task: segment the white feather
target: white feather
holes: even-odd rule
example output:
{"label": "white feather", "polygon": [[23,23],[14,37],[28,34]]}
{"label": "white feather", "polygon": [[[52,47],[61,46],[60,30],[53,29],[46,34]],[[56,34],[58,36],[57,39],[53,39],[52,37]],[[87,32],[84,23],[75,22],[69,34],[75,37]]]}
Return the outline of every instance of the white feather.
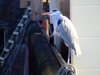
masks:
{"label": "white feather", "polygon": [[[78,35],[74,26],[70,20],[66,17],[61,14],[60,12],[59,14],[59,10],[58,12],[54,12],[52,15],[52,20],[54,27],[54,32],[57,31],[57,32],[61,38],[65,41],[70,48],[74,50],[76,55],[79,57],[81,55],[81,51],[80,48]],[[57,23],[59,19],[61,19],[63,20],[58,26]]]}

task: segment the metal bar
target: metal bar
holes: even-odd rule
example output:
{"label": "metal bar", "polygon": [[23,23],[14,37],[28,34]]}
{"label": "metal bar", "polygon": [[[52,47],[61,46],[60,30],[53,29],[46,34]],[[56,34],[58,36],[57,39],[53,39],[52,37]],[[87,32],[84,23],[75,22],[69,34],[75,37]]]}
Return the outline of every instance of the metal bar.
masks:
{"label": "metal bar", "polygon": [[9,52],[11,50],[6,48],[5,48],[3,49],[5,52]]}
{"label": "metal bar", "polygon": [[14,31],[13,34],[15,35],[19,35],[19,32]]}
{"label": "metal bar", "polygon": [[57,60],[60,65],[61,66],[66,63],[64,59],[63,59],[61,55],[53,44],[50,45],[50,46],[53,53]]}
{"label": "metal bar", "polygon": [[23,23],[19,23],[18,26],[23,27],[25,25]]}
{"label": "metal bar", "polygon": [[8,40],[8,42],[13,44],[14,42],[14,40]]}
{"label": "metal bar", "polygon": [[[60,66],[61,66],[66,63],[65,61],[57,50],[55,46],[52,44],[50,46],[52,51],[58,62]],[[39,27],[44,35],[48,43],[49,43],[49,38],[42,26],[39,22],[38,20],[37,23]]]}
{"label": "metal bar", "polygon": [[0,56],[0,60],[2,60],[2,62],[5,58]]}
{"label": "metal bar", "polygon": [[36,21],[38,25],[45,37],[48,43],[49,43],[49,38],[41,24],[40,25],[39,21]]}
{"label": "metal bar", "polygon": [[28,11],[31,11],[31,7],[28,7]]}
{"label": "metal bar", "polygon": [[[44,36],[48,42],[49,45],[53,54],[61,67],[60,70],[59,70],[57,75],[64,75],[65,73],[73,75],[76,75],[76,71],[74,67],[68,63],[66,63],[64,59],[63,59],[61,55],[53,44],[49,44],[49,39],[46,33],[40,23],[37,21],[37,23],[38,25],[41,30],[41,31],[44,35]],[[68,73],[68,71],[69,71],[69,72]]]}
{"label": "metal bar", "polygon": [[28,15],[23,15],[23,18],[27,19],[28,17]]}

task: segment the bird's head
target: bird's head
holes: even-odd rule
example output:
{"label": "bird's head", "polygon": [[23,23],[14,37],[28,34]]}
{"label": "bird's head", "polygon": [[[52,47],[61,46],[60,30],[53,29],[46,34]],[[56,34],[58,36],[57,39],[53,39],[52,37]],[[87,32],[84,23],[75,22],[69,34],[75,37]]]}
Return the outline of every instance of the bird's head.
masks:
{"label": "bird's head", "polygon": [[61,20],[61,16],[62,16],[60,12],[61,11],[56,10],[52,10],[52,11],[40,14],[43,15],[49,15],[51,19],[51,23],[53,24],[54,30],[55,32],[57,28],[57,23],[60,18]]}
{"label": "bird's head", "polygon": [[53,11],[43,13],[40,15],[49,15],[49,16],[53,18],[51,19],[59,20],[60,19],[60,15],[61,15],[60,11],[56,10],[51,10]]}

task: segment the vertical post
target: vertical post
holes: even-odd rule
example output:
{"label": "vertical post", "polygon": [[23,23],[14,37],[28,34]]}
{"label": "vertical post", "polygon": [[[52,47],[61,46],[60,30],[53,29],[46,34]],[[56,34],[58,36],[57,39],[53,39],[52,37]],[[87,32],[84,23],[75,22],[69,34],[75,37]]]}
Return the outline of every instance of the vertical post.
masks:
{"label": "vertical post", "polygon": [[27,8],[28,7],[27,0],[20,0],[20,8]]}
{"label": "vertical post", "polygon": [[[60,0],[50,0],[50,10],[52,10],[56,9],[60,10]],[[54,43],[56,46],[58,51],[60,52],[61,50],[61,43],[60,36],[59,38],[57,34],[55,34],[54,37]],[[50,18],[50,22],[52,25],[52,20]]]}
{"label": "vertical post", "polygon": [[66,17],[70,18],[70,0],[60,0],[60,11],[61,11],[63,15],[68,16]]}
{"label": "vertical post", "polygon": [[46,0],[46,10],[48,7],[48,0]]}
{"label": "vertical post", "polygon": [[46,21],[46,23],[47,27],[46,25],[47,29],[46,27],[47,31],[46,32],[49,37],[49,23],[47,19]]}
{"label": "vertical post", "polygon": [[[50,0],[50,10],[57,9],[64,15],[66,15],[64,16],[69,15],[69,8],[68,10],[69,6],[69,3],[66,3],[70,1],[68,0]],[[68,51],[67,53],[67,48],[63,42],[62,42],[60,38],[56,33],[54,36],[54,44],[56,45],[57,49],[62,55],[65,60],[67,59],[67,55]],[[50,23],[52,23],[52,20],[50,18]],[[66,6],[67,6],[67,7],[66,8]],[[68,16],[68,17],[69,17],[70,16]]]}
{"label": "vertical post", "polygon": [[32,9],[31,18],[32,22],[34,20],[40,20],[41,19],[41,15],[43,8],[43,0],[31,0],[31,7]]}

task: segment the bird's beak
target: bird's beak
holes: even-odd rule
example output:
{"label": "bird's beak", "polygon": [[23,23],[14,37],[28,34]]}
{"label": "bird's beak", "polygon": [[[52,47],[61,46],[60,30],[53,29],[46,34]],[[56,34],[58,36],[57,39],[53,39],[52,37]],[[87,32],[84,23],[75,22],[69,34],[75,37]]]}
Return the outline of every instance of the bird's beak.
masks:
{"label": "bird's beak", "polygon": [[50,15],[51,13],[52,12],[48,12],[44,13],[41,13],[41,15]]}

